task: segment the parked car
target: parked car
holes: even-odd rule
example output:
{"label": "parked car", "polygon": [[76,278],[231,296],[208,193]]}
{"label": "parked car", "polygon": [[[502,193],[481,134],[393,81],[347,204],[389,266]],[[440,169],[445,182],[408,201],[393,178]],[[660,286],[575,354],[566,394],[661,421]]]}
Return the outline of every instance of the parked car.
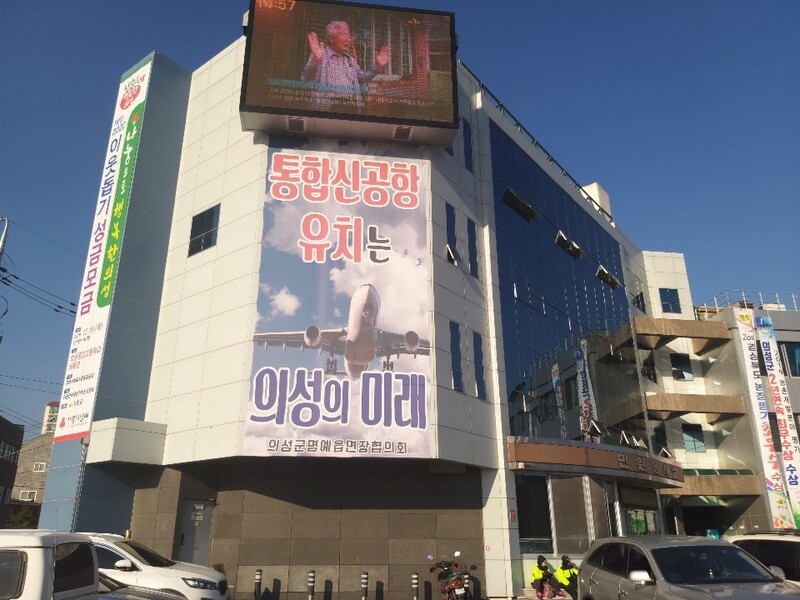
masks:
{"label": "parked car", "polygon": [[228,584],[225,575],[211,568],[194,564],[174,561],[164,557],[142,544],[119,535],[103,533],[87,533],[94,545],[97,555],[100,572],[124,584],[181,594],[190,600],[226,600],[229,596]]}
{"label": "parked car", "polygon": [[780,567],[785,574],[786,579],[794,582],[800,585],[800,534],[795,531],[779,532],[763,532],[730,537],[728,540],[744,550],[766,565],[774,565]]}
{"label": "parked car", "polygon": [[186,597],[181,594],[156,590],[134,586],[128,586],[112,579],[101,573],[99,576],[98,591],[100,600],[186,600]]}
{"label": "parked car", "polygon": [[800,598],[800,588],[783,580],[780,568],[770,570],[744,551],[727,541],[699,537],[649,535],[597,539],[591,544],[581,565],[579,580],[579,600],[618,600],[624,596],[626,600],[661,600],[724,597],[728,600],[768,598],[777,595]]}
{"label": "parked car", "polygon": [[97,600],[98,576],[95,551],[90,539],[86,536],[70,533],[42,530],[0,530],[0,599],[35,600],[47,599],[58,600]]}

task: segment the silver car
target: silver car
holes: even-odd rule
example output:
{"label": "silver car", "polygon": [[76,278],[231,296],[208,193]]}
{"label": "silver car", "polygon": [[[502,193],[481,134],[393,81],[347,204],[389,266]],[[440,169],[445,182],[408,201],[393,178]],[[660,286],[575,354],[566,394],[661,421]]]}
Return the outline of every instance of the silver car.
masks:
{"label": "silver car", "polygon": [[649,535],[598,539],[592,543],[581,566],[578,600],[661,600],[723,597],[727,600],[756,599],[782,595],[800,598],[800,588],[782,579],[780,569],[775,569],[777,575],[739,548],[725,541],[698,537]]}

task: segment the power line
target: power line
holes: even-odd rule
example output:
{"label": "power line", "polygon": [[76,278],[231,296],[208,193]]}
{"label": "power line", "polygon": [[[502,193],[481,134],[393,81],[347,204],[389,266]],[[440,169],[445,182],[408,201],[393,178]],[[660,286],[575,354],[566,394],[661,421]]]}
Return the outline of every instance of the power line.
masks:
{"label": "power line", "polygon": [[19,385],[2,382],[0,382],[0,386],[4,386],[9,387],[31,391],[47,394],[53,394],[60,395],[61,391],[50,391],[37,389]]}
{"label": "power line", "polygon": [[56,385],[60,386],[63,384],[60,382],[54,382],[22,377],[9,375],[0,373],[0,377],[3,377],[13,379],[28,381],[38,383],[42,383],[52,385]]}
{"label": "power line", "polygon": [[83,257],[77,254],[73,251],[39,234],[15,221],[9,218],[8,220],[16,226],[41,239],[60,249],[77,258],[82,259]]}

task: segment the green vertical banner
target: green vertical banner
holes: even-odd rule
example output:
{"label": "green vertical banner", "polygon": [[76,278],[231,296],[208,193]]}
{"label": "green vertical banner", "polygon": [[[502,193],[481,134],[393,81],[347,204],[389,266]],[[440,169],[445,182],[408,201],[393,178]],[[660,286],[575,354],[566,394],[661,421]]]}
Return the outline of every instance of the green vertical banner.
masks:
{"label": "green vertical banner", "polygon": [[133,109],[128,120],[120,164],[120,173],[113,204],[111,208],[111,217],[108,223],[107,238],[101,273],[101,280],[97,298],[97,305],[102,308],[110,305],[113,297],[130,197],[130,192],[136,160],[145,105],[143,101]]}

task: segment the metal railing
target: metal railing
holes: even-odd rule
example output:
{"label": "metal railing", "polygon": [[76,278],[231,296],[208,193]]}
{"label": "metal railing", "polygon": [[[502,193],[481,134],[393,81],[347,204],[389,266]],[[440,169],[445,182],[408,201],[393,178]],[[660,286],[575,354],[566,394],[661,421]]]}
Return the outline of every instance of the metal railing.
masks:
{"label": "metal railing", "polygon": [[697,320],[705,320],[723,310],[730,307],[755,309],[775,311],[800,311],[800,294],[791,292],[770,292],[739,290],[726,290],[700,305],[695,306],[695,312]]}

